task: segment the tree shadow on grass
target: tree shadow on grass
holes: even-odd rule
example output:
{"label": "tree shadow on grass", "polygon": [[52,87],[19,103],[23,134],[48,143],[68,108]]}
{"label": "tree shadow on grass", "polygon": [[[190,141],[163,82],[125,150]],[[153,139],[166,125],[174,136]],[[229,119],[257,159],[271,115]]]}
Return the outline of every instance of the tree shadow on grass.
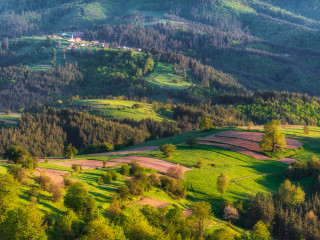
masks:
{"label": "tree shadow on grass", "polygon": [[53,206],[45,202],[42,202],[40,199],[39,205],[41,205],[51,210],[51,212],[53,212],[58,214],[62,214],[65,212],[61,210],[60,209]]}

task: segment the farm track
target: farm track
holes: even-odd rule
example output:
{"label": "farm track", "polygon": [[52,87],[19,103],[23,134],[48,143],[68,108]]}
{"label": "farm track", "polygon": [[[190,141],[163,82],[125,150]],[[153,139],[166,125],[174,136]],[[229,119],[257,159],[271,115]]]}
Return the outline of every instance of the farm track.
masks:
{"label": "farm track", "polygon": [[159,146],[144,146],[146,147],[141,147],[129,150],[125,150],[121,151],[107,153],[93,154],[87,155],[90,156],[104,156],[121,155],[126,155],[131,154],[144,152],[149,151],[154,151],[159,149]]}

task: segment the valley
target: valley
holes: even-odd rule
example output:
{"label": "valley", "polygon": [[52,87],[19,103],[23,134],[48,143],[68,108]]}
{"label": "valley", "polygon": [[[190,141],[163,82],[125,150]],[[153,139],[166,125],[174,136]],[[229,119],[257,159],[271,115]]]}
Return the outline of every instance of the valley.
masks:
{"label": "valley", "polygon": [[96,240],[100,239],[119,240],[315,240],[320,239],[320,54],[320,0],[314,0],[116,0],[0,0],[0,240]]}

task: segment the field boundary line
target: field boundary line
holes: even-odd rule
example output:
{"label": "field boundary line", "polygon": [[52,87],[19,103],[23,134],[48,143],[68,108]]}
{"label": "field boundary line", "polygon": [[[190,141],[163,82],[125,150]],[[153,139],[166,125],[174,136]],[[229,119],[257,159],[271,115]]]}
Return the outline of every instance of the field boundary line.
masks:
{"label": "field boundary line", "polygon": [[246,186],[238,182],[239,181],[252,178],[260,176],[277,175],[279,175],[283,177],[282,173],[281,172],[278,172],[274,173],[268,173],[255,175],[241,178],[232,180],[230,181],[233,182],[238,185],[238,186],[243,188],[253,193],[257,193],[260,191],[257,191]]}

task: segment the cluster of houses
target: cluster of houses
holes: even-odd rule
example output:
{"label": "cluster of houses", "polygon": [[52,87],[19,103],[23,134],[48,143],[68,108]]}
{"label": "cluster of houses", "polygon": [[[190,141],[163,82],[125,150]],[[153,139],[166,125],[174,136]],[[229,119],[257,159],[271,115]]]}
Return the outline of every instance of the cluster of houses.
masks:
{"label": "cluster of houses", "polygon": [[[84,34],[83,32],[74,32],[72,33],[62,33],[57,35],[49,36],[50,37],[54,39],[58,39],[61,40],[66,39],[69,43],[67,47],[67,49],[77,49],[75,48],[94,46],[104,48],[108,48],[110,47],[110,43],[106,42],[92,41],[87,41],[83,40]],[[119,50],[120,49],[135,51],[141,52],[142,50],[141,48],[137,48],[125,46],[118,46]],[[62,41],[58,41],[58,46],[62,47]]]}

